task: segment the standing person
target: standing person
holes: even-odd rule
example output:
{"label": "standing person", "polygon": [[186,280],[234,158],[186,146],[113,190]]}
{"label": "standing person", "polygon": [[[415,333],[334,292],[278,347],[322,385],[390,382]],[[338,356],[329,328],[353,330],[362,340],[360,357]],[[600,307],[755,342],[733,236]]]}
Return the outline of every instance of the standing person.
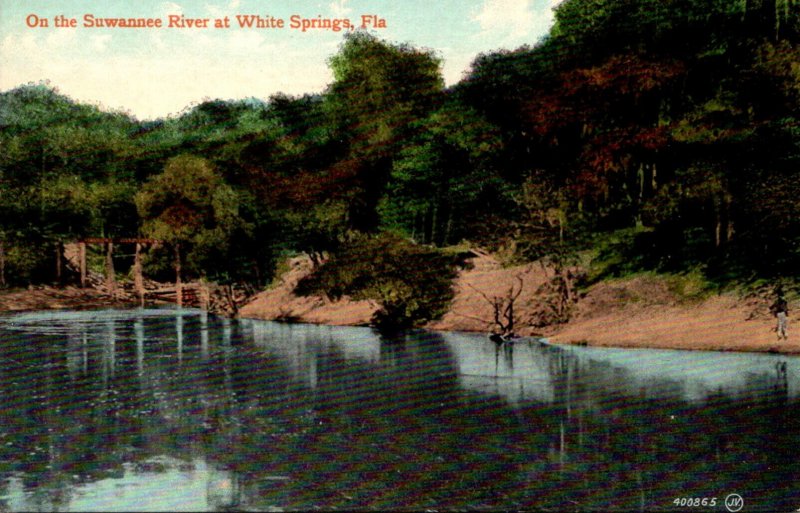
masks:
{"label": "standing person", "polygon": [[776,289],[775,293],[777,297],[775,301],[770,308],[771,313],[776,317],[777,321],[776,331],[778,339],[786,340],[788,338],[787,334],[788,322],[788,304],[784,296],[782,287],[778,286]]}

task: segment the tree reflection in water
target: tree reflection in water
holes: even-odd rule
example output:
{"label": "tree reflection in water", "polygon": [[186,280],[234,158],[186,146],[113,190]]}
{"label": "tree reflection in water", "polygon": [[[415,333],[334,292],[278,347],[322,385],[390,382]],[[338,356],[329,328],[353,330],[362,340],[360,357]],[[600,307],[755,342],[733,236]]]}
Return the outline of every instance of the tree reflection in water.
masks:
{"label": "tree reflection in water", "polygon": [[798,359],[765,355],[734,355],[560,348],[523,341],[501,348],[478,336],[413,331],[385,338],[366,328],[339,328],[225,320],[194,311],[135,310],[126,312],[27,314],[0,319],[0,510],[239,509],[424,509],[523,509],[641,511],[674,509],[674,498],[744,496],[749,511],[795,510],[800,500],[793,484],[798,482]]}

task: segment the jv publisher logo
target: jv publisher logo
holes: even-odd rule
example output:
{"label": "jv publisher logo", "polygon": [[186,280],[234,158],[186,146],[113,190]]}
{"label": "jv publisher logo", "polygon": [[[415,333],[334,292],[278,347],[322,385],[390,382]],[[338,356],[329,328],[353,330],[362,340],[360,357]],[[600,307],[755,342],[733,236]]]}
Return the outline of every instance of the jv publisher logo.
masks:
{"label": "jv publisher logo", "polygon": [[744,499],[738,494],[734,493],[726,496],[725,501],[725,506],[728,511],[734,513],[739,511],[743,509],[744,503]]}

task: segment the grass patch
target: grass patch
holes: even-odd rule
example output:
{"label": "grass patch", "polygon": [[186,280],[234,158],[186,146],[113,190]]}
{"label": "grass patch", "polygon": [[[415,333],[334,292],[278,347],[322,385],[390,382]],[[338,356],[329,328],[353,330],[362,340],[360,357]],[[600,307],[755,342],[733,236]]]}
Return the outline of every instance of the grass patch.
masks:
{"label": "grass patch", "polygon": [[284,276],[292,270],[291,259],[298,255],[295,253],[290,253],[286,253],[281,255],[277,260],[273,276],[269,284],[265,288],[265,290],[269,290],[275,288],[281,284]]}
{"label": "grass patch", "polygon": [[719,287],[715,284],[707,279],[704,273],[699,269],[694,269],[683,273],[675,274],[663,274],[658,276],[665,280],[668,290],[682,301],[690,302],[701,301],[712,295],[720,292]]}
{"label": "grass patch", "polygon": [[595,237],[592,249],[582,252],[580,256],[581,261],[587,269],[586,284],[590,285],[606,279],[627,276],[645,271],[638,260],[632,256],[635,245],[636,239],[641,233],[648,233],[652,230],[645,228],[629,228],[601,234]]}

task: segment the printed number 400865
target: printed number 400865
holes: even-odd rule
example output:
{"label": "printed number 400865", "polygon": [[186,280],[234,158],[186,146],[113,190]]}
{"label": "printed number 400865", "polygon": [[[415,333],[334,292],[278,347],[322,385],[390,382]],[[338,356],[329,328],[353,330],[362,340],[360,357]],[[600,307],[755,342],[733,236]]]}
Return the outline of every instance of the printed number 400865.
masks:
{"label": "printed number 400865", "polygon": [[717,497],[696,498],[698,497],[692,498],[682,497],[684,498],[676,498],[673,502],[676,506],[683,507],[705,507],[709,506],[711,507],[716,506],[717,502]]}

